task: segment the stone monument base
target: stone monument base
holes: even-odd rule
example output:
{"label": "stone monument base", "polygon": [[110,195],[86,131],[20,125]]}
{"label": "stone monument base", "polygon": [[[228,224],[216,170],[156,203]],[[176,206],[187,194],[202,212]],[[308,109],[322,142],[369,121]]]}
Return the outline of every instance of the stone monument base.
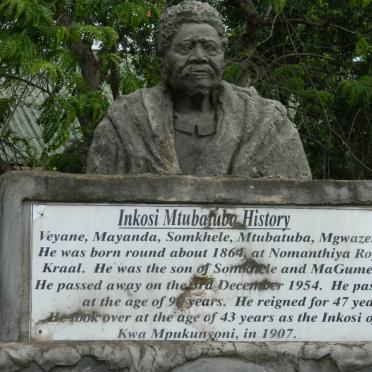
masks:
{"label": "stone monument base", "polygon": [[[372,342],[267,342],[243,341],[239,342],[185,341],[59,341],[31,342],[30,323],[30,203],[131,204],[163,203],[168,204],[218,205],[279,206],[284,208],[296,206],[313,207],[350,207],[369,210],[372,204],[372,181],[311,181],[255,180],[244,178],[203,178],[174,176],[170,177],[150,176],[112,176],[70,175],[54,173],[25,171],[7,173],[0,178],[0,341],[0,371],[50,372],[75,371],[127,371],[161,372],[168,371],[184,372],[188,371],[313,372],[365,372],[372,371]],[[371,340],[370,324],[365,324],[365,332],[360,332],[360,340]],[[343,339],[348,340],[348,328],[344,325],[337,325],[342,332]],[[359,295],[359,299],[369,299],[369,291]],[[319,324],[319,332],[324,335],[323,327]],[[359,310],[368,315],[368,308]],[[367,275],[365,282],[371,282]]]}
{"label": "stone monument base", "polygon": [[368,372],[372,371],[372,343],[334,344],[306,343],[225,343],[203,342],[199,343],[169,342],[152,343],[148,342],[108,342],[50,343],[42,344],[8,343],[0,343],[0,370],[4,372],[12,371],[37,372],[51,371],[56,372],[88,372],[125,371],[162,372],[166,371],[177,372],[191,371],[196,372],[300,372]]}

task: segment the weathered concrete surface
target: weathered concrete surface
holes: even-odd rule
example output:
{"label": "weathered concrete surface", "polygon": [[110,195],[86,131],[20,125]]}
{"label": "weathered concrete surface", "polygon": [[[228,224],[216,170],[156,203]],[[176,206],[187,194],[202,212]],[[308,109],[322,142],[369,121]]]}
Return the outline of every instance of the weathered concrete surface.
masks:
{"label": "weathered concrete surface", "polygon": [[[161,84],[152,88],[139,90],[127,96],[119,97],[109,108],[107,116],[97,127],[87,160],[87,172],[101,174],[139,174],[148,173],[172,175],[179,174],[191,174],[199,176],[248,176],[253,178],[268,177],[294,179],[311,179],[311,172],[297,131],[287,118],[285,109],[279,102],[262,98],[253,87],[243,88],[224,82],[221,84],[220,105],[215,108],[218,118],[216,133],[207,145],[203,146],[200,155],[185,167],[180,168],[187,163],[184,158],[189,154],[191,143],[184,137],[178,138],[173,121],[174,114],[173,109],[174,103],[170,97],[174,97],[167,85]],[[195,125],[197,116],[193,115],[190,124]],[[193,145],[199,137],[192,137]]]}
{"label": "weathered concrete surface", "polygon": [[169,371],[180,372],[188,370],[203,371],[241,371],[330,372],[347,371],[372,372],[372,343],[335,344],[323,343],[270,343],[160,342],[99,342],[27,344],[28,338],[29,238],[28,225],[29,201],[58,202],[97,202],[210,203],[260,205],[372,205],[372,181],[308,181],[254,180],[247,178],[220,178],[180,176],[110,176],[76,175],[42,172],[23,171],[6,173],[0,179],[0,340],[13,343],[0,343],[0,371],[51,371],[55,372],[70,371]]}
{"label": "weathered concrete surface", "polygon": [[[222,80],[226,40],[222,18],[213,6],[201,1],[184,1],[176,5],[168,7],[161,15],[158,26],[156,49],[162,72],[163,82],[154,87],[141,89],[126,96],[118,97],[110,107],[106,116],[97,127],[87,160],[87,172],[101,174],[189,174],[201,176],[249,176],[255,178],[269,176],[292,179],[311,179],[311,174],[304,150],[297,131],[288,118],[286,110],[281,103],[261,97],[253,87],[239,87]],[[213,54],[204,49],[195,49],[195,36],[213,41]],[[190,47],[181,54],[176,51],[173,45],[182,45],[187,41]],[[196,79],[192,74],[201,69],[208,74]]]}
{"label": "weathered concrete surface", "polygon": [[0,340],[9,342],[14,341],[28,341],[28,332],[29,246],[29,202],[34,201],[50,202],[119,203],[129,202],[156,203],[208,203],[266,205],[372,205],[372,181],[296,181],[263,179],[257,180],[241,177],[208,177],[144,175],[128,176],[74,175],[53,172],[15,171],[0,176],[0,326]]}
{"label": "weathered concrete surface", "polygon": [[21,371],[34,372],[48,371],[59,372],[86,372],[90,371],[99,372],[113,371],[138,372],[184,372],[188,371],[203,372],[292,372],[372,372],[372,343],[363,343],[354,345],[334,344],[275,343],[270,344],[258,343],[200,343],[160,342],[156,343],[136,342],[117,343],[99,342],[84,343],[54,343],[32,345],[20,343],[0,344],[0,371],[5,372]]}

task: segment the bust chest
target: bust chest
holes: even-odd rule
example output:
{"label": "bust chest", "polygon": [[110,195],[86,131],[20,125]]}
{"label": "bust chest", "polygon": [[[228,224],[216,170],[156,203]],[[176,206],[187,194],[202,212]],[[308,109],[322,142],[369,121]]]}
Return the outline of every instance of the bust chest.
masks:
{"label": "bust chest", "polygon": [[202,153],[208,144],[213,138],[216,132],[216,116],[214,112],[192,113],[179,113],[175,112],[173,121],[175,132],[175,144],[178,161],[181,169],[185,174],[191,174]]}

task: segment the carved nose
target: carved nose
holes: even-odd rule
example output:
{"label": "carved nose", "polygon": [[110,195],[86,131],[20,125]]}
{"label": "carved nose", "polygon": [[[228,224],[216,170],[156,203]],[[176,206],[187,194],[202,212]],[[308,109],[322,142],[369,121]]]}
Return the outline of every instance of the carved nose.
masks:
{"label": "carved nose", "polygon": [[196,45],[191,56],[190,55],[190,60],[192,61],[205,62],[208,60],[204,52],[202,47],[198,45]]}

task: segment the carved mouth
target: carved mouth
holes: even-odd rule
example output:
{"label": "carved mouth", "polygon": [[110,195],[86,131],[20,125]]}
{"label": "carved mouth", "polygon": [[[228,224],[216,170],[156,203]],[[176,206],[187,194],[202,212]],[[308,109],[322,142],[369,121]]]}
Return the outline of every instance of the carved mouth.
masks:
{"label": "carved mouth", "polygon": [[193,70],[188,70],[185,75],[189,76],[206,77],[210,77],[214,74],[209,70],[201,69],[197,70],[191,69]]}
{"label": "carved mouth", "polygon": [[203,67],[190,67],[185,69],[183,75],[186,76],[192,76],[209,77],[213,76],[213,70],[209,68]]}

